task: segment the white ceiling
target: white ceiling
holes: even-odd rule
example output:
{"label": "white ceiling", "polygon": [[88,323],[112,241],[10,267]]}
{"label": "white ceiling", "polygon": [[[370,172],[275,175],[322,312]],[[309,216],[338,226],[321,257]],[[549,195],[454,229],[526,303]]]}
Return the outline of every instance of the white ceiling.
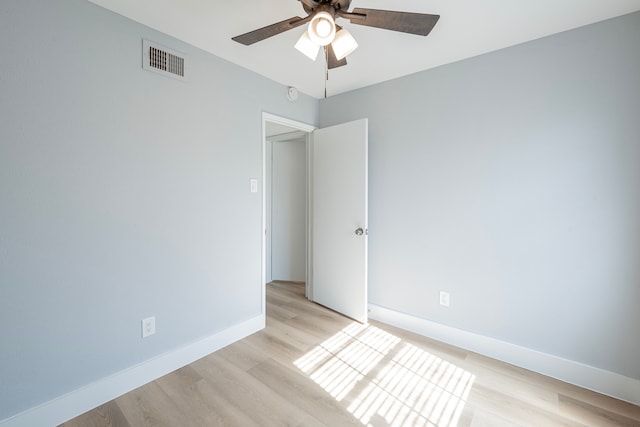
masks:
{"label": "white ceiling", "polygon": [[[424,37],[350,24],[347,20],[341,19],[338,23],[349,29],[360,45],[348,58],[348,65],[330,71],[327,89],[329,96],[388,80],[592,23],[640,10],[640,0],[395,0],[352,0],[351,8],[357,7],[437,14],[442,16],[430,36]],[[246,47],[233,41],[231,37],[295,16],[306,16],[298,0],[133,0],[89,0],[94,3],[179,39],[285,85],[297,87],[299,91],[317,98],[324,96],[324,61],[321,54],[314,63],[292,47],[307,27],[303,26]]]}

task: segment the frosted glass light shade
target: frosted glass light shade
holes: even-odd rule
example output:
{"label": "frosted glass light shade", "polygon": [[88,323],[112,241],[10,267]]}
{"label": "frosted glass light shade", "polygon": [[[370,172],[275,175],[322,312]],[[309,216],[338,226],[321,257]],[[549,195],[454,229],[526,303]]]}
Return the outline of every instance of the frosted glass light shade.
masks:
{"label": "frosted glass light shade", "polygon": [[295,46],[296,49],[314,61],[317,57],[320,46],[319,46],[311,40],[307,31],[305,31],[296,43]]}
{"label": "frosted glass light shade", "polygon": [[322,11],[315,14],[311,20],[308,27],[308,31],[310,39],[319,46],[325,46],[332,42],[336,33],[336,26],[333,17],[328,12]]}
{"label": "frosted glass light shade", "polygon": [[337,60],[341,60],[354,51],[358,46],[357,42],[350,33],[346,29],[342,29],[337,32],[334,39],[332,43],[331,42]]}

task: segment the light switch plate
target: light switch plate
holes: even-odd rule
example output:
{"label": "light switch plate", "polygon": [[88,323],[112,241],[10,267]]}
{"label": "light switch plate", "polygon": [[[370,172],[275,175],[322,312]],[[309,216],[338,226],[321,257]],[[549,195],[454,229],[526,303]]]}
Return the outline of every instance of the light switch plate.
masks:
{"label": "light switch plate", "polygon": [[250,189],[251,193],[257,193],[258,191],[258,180],[256,179],[250,179]]}

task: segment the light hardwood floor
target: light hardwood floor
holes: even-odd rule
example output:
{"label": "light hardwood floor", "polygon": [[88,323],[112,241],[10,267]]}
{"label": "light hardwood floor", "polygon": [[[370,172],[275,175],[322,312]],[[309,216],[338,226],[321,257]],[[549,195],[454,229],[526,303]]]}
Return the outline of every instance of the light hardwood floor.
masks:
{"label": "light hardwood floor", "polygon": [[273,282],[267,289],[267,328],[259,332],[65,423],[62,427],[121,426],[400,426],[640,426],[640,407],[623,402],[392,327],[373,321],[365,327],[304,299],[304,287],[299,284]]}

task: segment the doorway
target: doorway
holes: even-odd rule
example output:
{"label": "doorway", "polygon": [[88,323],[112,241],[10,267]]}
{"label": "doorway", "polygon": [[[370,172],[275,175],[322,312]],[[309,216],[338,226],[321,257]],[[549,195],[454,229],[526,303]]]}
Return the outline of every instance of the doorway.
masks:
{"label": "doorway", "polygon": [[267,249],[266,282],[274,281],[305,282],[306,270],[307,167],[306,163],[307,151],[306,143],[307,133],[286,129],[286,133],[281,133],[280,125],[275,131],[272,123],[268,122],[266,148],[270,155],[267,161],[267,178],[266,185],[269,222],[267,226]]}
{"label": "doorway", "polygon": [[[293,262],[294,254],[299,267],[304,258],[305,297],[363,323],[367,323],[367,254],[368,216],[367,212],[368,188],[368,122],[365,118],[320,129],[263,112],[263,231],[262,277],[264,285],[275,278],[274,274],[293,274],[287,268],[277,271],[274,267],[283,260],[274,261],[274,250],[280,251],[285,247],[285,267]],[[274,214],[282,210],[281,202],[292,204],[291,194],[284,194],[293,187],[301,194],[295,203],[296,217],[302,218],[302,199],[304,199],[304,229],[301,218],[293,229],[290,225],[292,213],[287,213],[289,219],[274,218]],[[274,166],[280,168],[283,161],[301,162],[304,155],[306,159],[305,169],[298,164],[286,166],[294,175],[274,173]],[[292,150],[299,154],[282,154],[294,146],[274,145],[280,142],[306,144],[303,152],[300,145]],[[274,198],[273,183],[278,180],[285,183],[280,195]],[[276,227],[283,228],[288,235],[273,237]],[[301,180],[306,177],[303,190],[301,181],[292,186],[287,180]],[[296,244],[292,240],[292,235],[297,233]],[[299,235],[305,233],[303,245]],[[263,297],[263,309],[266,313],[266,303]],[[276,198],[279,206],[274,208]]]}
{"label": "doorway", "polygon": [[263,196],[265,240],[264,238],[263,275],[265,285],[273,280],[305,282],[305,294],[309,299],[309,193],[309,153],[310,133],[315,129],[313,126],[269,114],[263,112],[263,165],[265,189]]}

